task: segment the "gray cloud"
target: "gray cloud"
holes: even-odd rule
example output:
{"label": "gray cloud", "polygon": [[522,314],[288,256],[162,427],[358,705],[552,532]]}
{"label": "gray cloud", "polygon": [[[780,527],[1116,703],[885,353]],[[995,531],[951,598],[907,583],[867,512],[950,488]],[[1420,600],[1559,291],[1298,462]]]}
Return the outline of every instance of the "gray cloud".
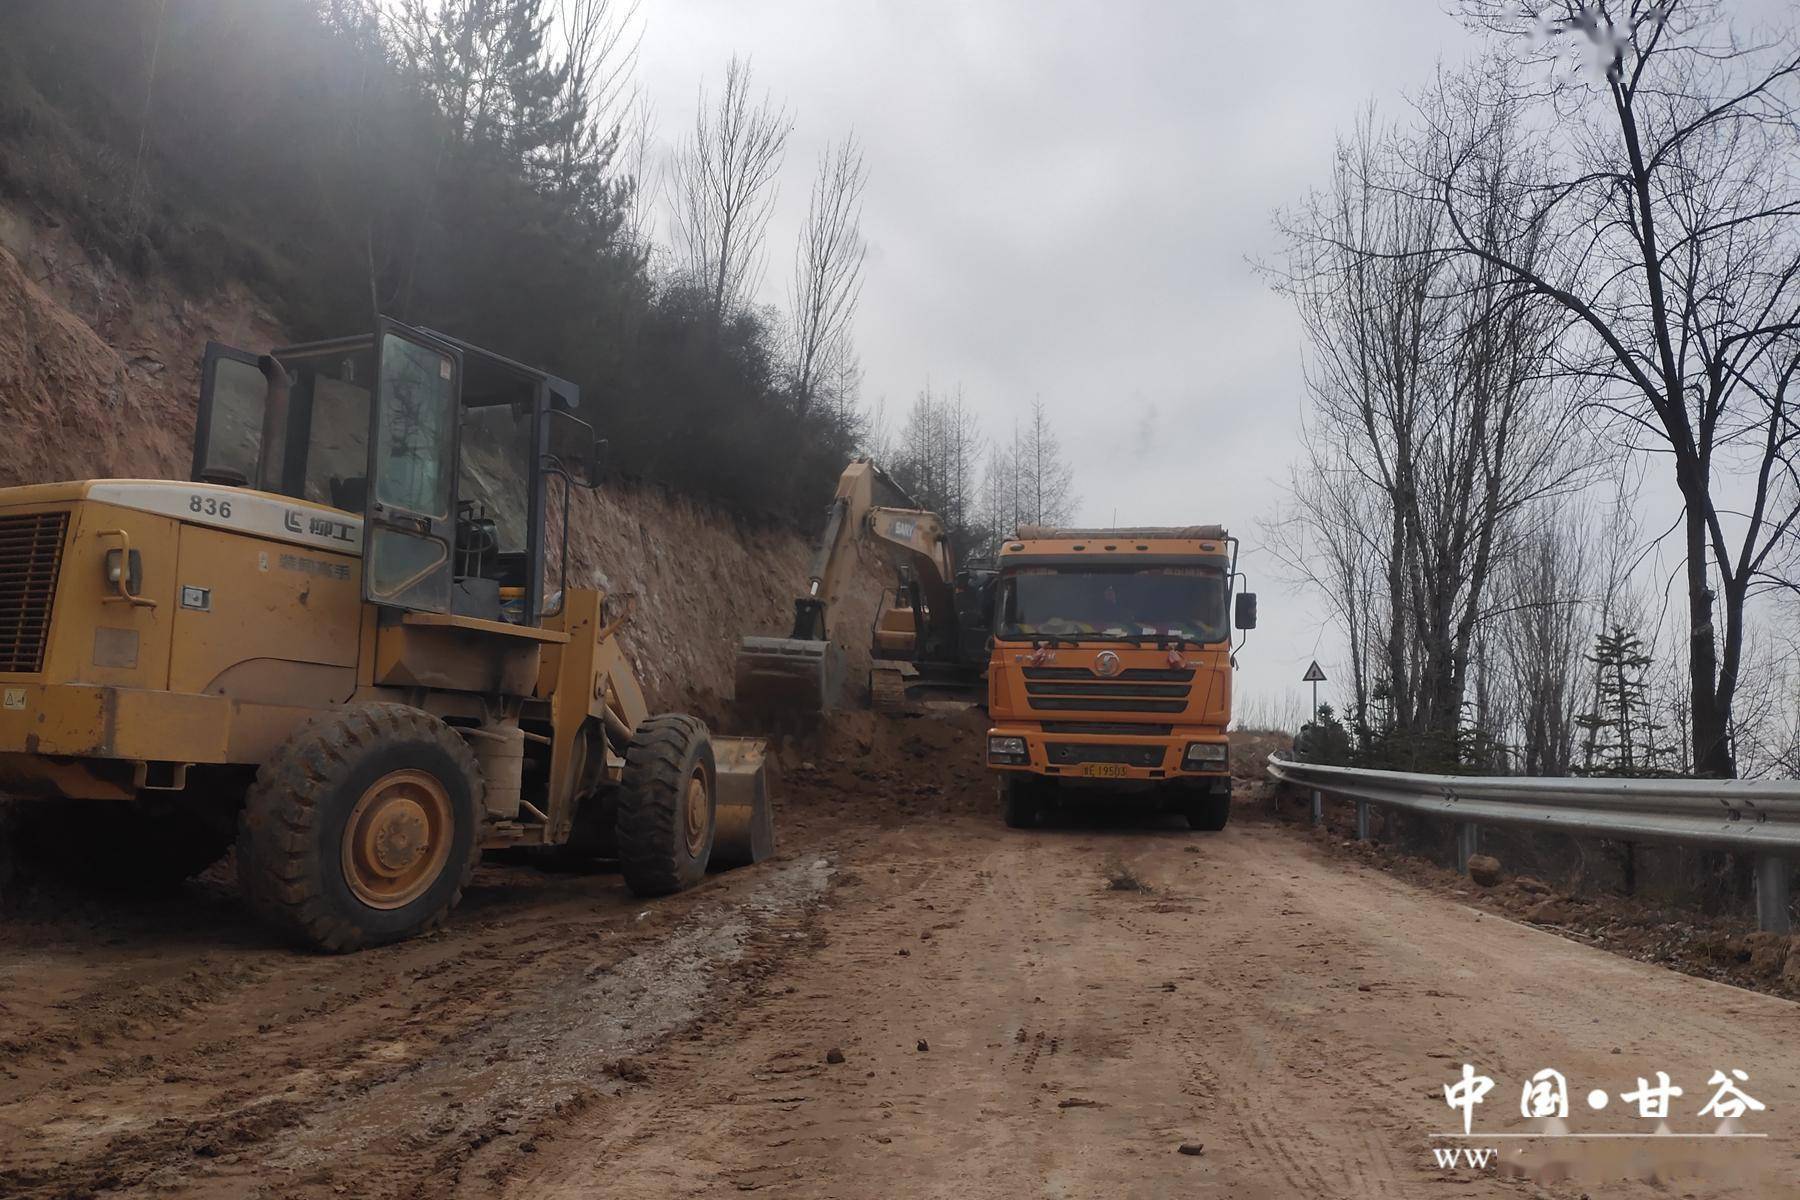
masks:
{"label": "gray cloud", "polygon": [[1245,540],[1244,566],[1262,597],[1262,625],[1242,657],[1239,697],[1301,696],[1299,676],[1320,647],[1321,613],[1275,577],[1275,564],[1256,545],[1257,523],[1273,513],[1295,452],[1302,400],[1297,331],[1291,311],[1255,274],[1248,261],[1276,254],[1270,213],[1324,179],[1335,135],[1371,97],[1398,110],[1400,90],[1424,82],[1440,57],[1461,57],[1470,45],[1458,24],[1433,6],[1394,0],[1277,5],[874,2],[649,0],[640,71],[670,141],[689,122],[700,77],[716,80],[731,52],[751,55],[759,79],[798,117],[771,234],[765,300],[780,301],[813,165],[822,146],[853,128],[864,143],[870,174],[864,225],[871,247],[856,339],[866,368],[865,396],[899,415],[925,381],[958,382],[996,435],[1041,394],[1073,459],[1084,521],[1158,523],[1223,520]]}

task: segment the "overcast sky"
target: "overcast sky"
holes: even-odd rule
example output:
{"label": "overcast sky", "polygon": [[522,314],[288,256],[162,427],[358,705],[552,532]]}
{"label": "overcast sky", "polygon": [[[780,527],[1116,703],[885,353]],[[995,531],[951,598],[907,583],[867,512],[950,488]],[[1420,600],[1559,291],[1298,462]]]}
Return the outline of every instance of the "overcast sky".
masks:
{"label": "overcast sky", "polygon": [[715,91],[733,51],[751,58],[758,82],[796,117],[770,237],[764,301],[782,303],[811,176],[823,145],[855,130],[870,169],[863,228],[870,244],[856,340],[866,372],[865,397],[898,421],[922,385],[960,385],[992,435],[1006,432],[1034,395],[1046,402],[1074,465],[1083,523],[1176,524],[1222,521],[1244,540],[1244,567],[1261,599],[1261,623],[1240,658],[1238,709],[1297,703],[1302,672],[1315,653],[1333,675],[1333,641],[1314,602],[1285,584],[1258,545],[1259,526],[1276,511],[1295,451],[1302,404],[1296,318],[1250,265],[1277,254],[1270,213],[1326,178],[1334,139],[1371,98],[1399,111],[1401,91],[1423,82],[1440,58],[1461,59],[1472,45],[1459,25],[1432,3],[1368,0],[1279,4],[919,2],[915,0],[644,0],[640,72],[665,143],[690,126],[702,76]]}

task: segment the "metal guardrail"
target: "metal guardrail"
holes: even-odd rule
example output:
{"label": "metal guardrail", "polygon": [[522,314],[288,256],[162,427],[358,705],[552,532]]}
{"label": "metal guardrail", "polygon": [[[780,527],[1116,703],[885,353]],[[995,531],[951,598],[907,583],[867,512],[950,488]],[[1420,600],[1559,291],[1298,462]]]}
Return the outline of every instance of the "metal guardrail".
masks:
{"label": "metal guardrail", "polygon": [[1452,820],[1458,824],[1458,869],[1466,872],[1468,859],[1477,851],[1480,826],[1497,824],[1624,841],[1655,841],[1726,849],[1755,854],[1758,921],[1762,930],[1790,933],[1789,886],[1792,859],[1800,857],[1800,781],[1492,777],[1419,774],[1312,764],[1271,754],[1267,770],[1276,781],[1312,791],[1314,823],[1322,822],[1322,799],[1328,795],[1356,802],[1358,840],[1369,839],[1368,805],[1380,804]]}

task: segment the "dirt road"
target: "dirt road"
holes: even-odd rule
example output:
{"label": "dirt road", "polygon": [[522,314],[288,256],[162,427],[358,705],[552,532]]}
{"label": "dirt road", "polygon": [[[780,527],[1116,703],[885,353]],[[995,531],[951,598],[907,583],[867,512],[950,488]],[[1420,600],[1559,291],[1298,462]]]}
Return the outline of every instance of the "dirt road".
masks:
{"label": "dirt road", "polygon": [[[525,867],[491,866],[448,931],[423,941],[342,959],[299,955],[268,945],[221,886],[125,916],[86,909],[13,923],[0,950],[0,1195],[652,1197],[741,1193],[829,1197],[1200,1196],[1770,1196],[1792,1194],[1800,1143],[1800,1060],[1795,1005],[1607,955],[1326,856],[1291,829],[1246,820],[1215,836],[1169,826],[1004,830],[975,771],[908,772],[908,755],[873,755],[840,770],[791,772],[784,857],[656,905],[633,904],[612,875],[546,875]],[[1643,1140],[1432,1140],[1461,1126],[1441,1092],[1467,1062],[1497,1083],[1473,1117],[1477,1132],[1538,1129],[1519,1115],[1520,1087],[1543,1066],[1568,1077],[1573,1133],[1652,1131],[1618,1095],[1661,1069],[1684,1089],[1667,1122],[1676,1133],[1715,1129],[1697,1116],[1715,1068],[1746,1070],[1745,1090],[1769,1107],[1737,1123],[1765,1139],[1655,1143],[1668,1184],[1618,1182],[1650,1154]],[[1535,1179],[1436,1166],[1433,1147],[1499,1147]],[[1583,1099],[1595,1087],[1613,1098],[1598,1114]],[[928,761],[934,732],[909,757]]]}

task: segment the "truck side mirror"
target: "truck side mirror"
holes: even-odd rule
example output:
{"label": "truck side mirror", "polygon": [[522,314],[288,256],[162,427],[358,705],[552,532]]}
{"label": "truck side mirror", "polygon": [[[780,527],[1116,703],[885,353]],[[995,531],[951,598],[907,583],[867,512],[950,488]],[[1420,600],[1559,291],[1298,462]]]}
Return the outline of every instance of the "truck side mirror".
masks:
{"label": "truck side mirror", "polygon": [[1257,626],[1257,596],[1253,593],[1240,593],[1235,598],[1235,627],[1240,630],[1251,630]]}

